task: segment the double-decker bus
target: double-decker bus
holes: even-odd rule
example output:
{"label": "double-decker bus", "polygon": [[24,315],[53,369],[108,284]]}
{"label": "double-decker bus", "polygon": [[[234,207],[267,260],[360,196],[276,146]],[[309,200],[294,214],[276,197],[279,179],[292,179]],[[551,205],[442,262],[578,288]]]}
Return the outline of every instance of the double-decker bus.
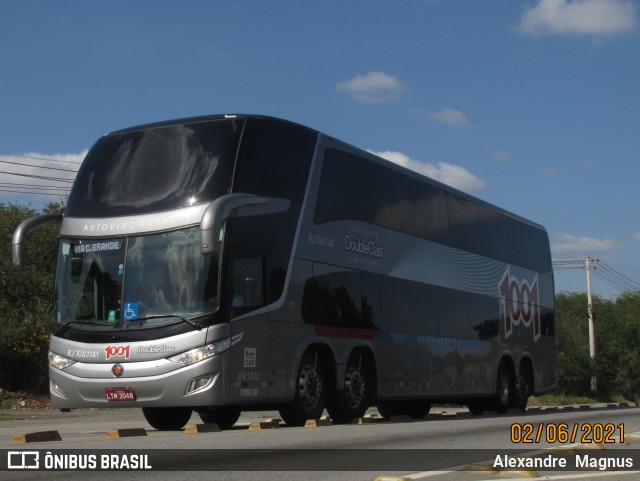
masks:
{"label": "double-decker bus", "polygon": [[349,422],[374,404],[384,417],[402,414],[425,417],[434,401],[446,401],[469,405],[470,411],[525,409],[528,396],[551,390],[555,385],[556,355],[553,278],[547,232],[539,225],[304,126],[271,117],[248,115],[217,115],[150,124],[113,132],[99,139],[80,166],[63,216],[40,216],[24,221],[13,234],[14,264],[24,263],[24,244],[29,230],[43,224],[61,222],[49,356],[50,395],[53,408],[139,407],[155,429],[181,429],[195,410],[203,421],[230,428],[244,410],[278,408],[285,423],[298,426],[327,412],[335,422]]}

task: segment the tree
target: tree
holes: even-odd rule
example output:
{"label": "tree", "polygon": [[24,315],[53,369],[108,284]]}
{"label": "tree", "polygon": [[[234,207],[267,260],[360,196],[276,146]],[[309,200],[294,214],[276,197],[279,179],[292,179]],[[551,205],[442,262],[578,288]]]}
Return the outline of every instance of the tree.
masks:
{"label": "tree", "polygon": [[558,363],[558,389],[562,394],[581,395],[593,395],[590,389],[590,378],[594,373],[598,378],[598,395],[605,397],[621,396],[627,399],[634,400],[640,398],[640,308],[640,293],[624,293],[614,301],[594,297],[596,356],[594,362],[590,359],[589,350],[586,295],[562,293],[556,296]]}
{"label": "tree", "polygon": [[[59,230],[57,226],[43,227],[30,232],[26,249],[26,266],[22,269],[18,269],[13,266],[11,254],[11,238],[14,230],[21,221],[38,214],[35,210],[23,206],[0,204],[0,234],[5,241],[1,244],[0,267],[0,326],[3,334],[0,338],[0,387],[13,391],[22,390],[41,392],[47,391],[47,354],[52,306],[53,283],[56,259],[57,241]],[[56,203],[46,205],[42,212],[46,214],[61,214],[65,206]]]}
{"label": "tree", "polygon": [[591,374],[586,316],[587,295],[562,293],[556,296],[556,306],[558,365],[557,371],[558,381],[558,391],[563,394],[584,395],[589,392]]}

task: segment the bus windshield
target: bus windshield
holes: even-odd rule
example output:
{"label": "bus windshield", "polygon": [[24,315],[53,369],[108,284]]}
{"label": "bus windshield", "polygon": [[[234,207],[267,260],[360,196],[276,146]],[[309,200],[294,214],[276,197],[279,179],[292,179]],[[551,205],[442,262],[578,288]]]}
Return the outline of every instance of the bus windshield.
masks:
{"label": "bus windshield", "polygon": [[217,120],[212,121],[163,126],[111,134],[100,139],[90,150],[78,172],[67,206],[66,216],[90,218],[130,216],[135,214],[164,211],[209,202],[230,191],[231,179],[240,131],[240,123],[233,120]]}
{"label": "bus windshield", "polygon": [[58,328],[70,323],[90,329],[121,329],[153,327],[199,316],[215,311],[218,306],[218,258],[214,256],[203,256],[200,251],[200,235],[197,227],[145,236],[101,239],[61,239],[59,250],[55,295],[54,322]]}

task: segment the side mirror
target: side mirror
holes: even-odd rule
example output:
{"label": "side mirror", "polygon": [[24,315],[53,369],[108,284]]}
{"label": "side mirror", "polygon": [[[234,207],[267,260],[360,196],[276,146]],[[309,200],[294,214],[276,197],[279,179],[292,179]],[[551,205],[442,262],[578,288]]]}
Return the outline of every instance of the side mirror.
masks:
{"label": "side mirror", "polygon": [[63,218],[63,214],[51,214],[49,215],[41,215],[33,217],[22,222],[17,226],[13,234],[12,243],[12,257],[14,266],[19,267],[24,267],[25,254],[26,238],[29,232],[35,228],[43,225],[58,224],[62,223]]}
{"label": "side mirror", "polygon": [[286,199],[261,197],[253,194],[237,193],[231,193],[223,196],[211,202],[204,212],[200,225],[201,245],[201,254],[208,255],[219,252],[223,234],[223,223],[227,218],[269,214],[284,212],[289,209],[291,202]]}

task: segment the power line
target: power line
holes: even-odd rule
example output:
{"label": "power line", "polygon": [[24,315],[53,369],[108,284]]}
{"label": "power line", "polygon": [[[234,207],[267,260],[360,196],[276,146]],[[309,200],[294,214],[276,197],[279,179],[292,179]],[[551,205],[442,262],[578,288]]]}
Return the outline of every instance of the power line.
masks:
{"label": "power line", "polygon": [[636,286],[638,288],[640,288],[640,284],[636,282],[628,277],[622,274],[614,269],[606,263],[604,261],[600,261],[600,264],[607,270],[613,273],[618,277],[624,280],[624,281]]}
{"label": "power line", "polygon": [[594,272],[594,276],[598,278],[609,285],[622,291],[640,291],[640,284],[639,284],[620,273],[603,262],[601,262],[599,267]]}
{"label": "power line", "polygon": [[578,268],[582,269],[585,265],[585,261],[582,259],[571,260],[567,259],[565,260],[556,260],[552,261],[553,269],[556,270],[561,270],[578,269]]}
{"label": "power line", "polygon": [[69,195],[69,191],[59,192],[53,192],[49,191],[45,192],[25,191],[15,190],[10,190],[0,189],[0,192],[7,193],[29,194],[30,195],[44,195],[53,196],[57,195],[62,196],[67,196]]}
{"label": "power line", "polygon": [[0,183],[0,192],[7,193],[14,193],[38,195],[69,195],[71,188],[62,186],[51,186],[31,184],[4,184]]}
{"label": "power line", "polygon": [[587,259],[593,263],[589,267],[595,277],[610,286],[622,291],[640,291],[640,284],[616,270],[605,262],[598,259],[593,259],[588,258],[584,259],[561,259],[553,261],[553,270],[587,269]]}
{"label": "power line", "polygon": [[12,172],[0,172],[0,174],[10,175],[24,177],[51,181],[58,182],[73,183],[75,179],[69,179],[57,177],[47,176],[43,176],[32,174],[23,174]]}
{"label": "power line", "polygon": [[25,164],[17,162],[8,161],[2,160],[0,160],[0,163],[6,164],[17,165],[23,167],[31,167],[39,169],[46,169],[51,170],[68,172],[77,173],[77,170],[68,169],[62,168],[50,167],[38,165],[29,164]]}
{"label": "power line", "polygon": [[48,157],[33,156],[22,154],[8,153],[4,152],[0,152],[0,156],[11,157],[26,158],[28,159],[39,160],[55,162],[72,164],[79,165],[83,162],[69,161],[60,159],[56,159]]}

